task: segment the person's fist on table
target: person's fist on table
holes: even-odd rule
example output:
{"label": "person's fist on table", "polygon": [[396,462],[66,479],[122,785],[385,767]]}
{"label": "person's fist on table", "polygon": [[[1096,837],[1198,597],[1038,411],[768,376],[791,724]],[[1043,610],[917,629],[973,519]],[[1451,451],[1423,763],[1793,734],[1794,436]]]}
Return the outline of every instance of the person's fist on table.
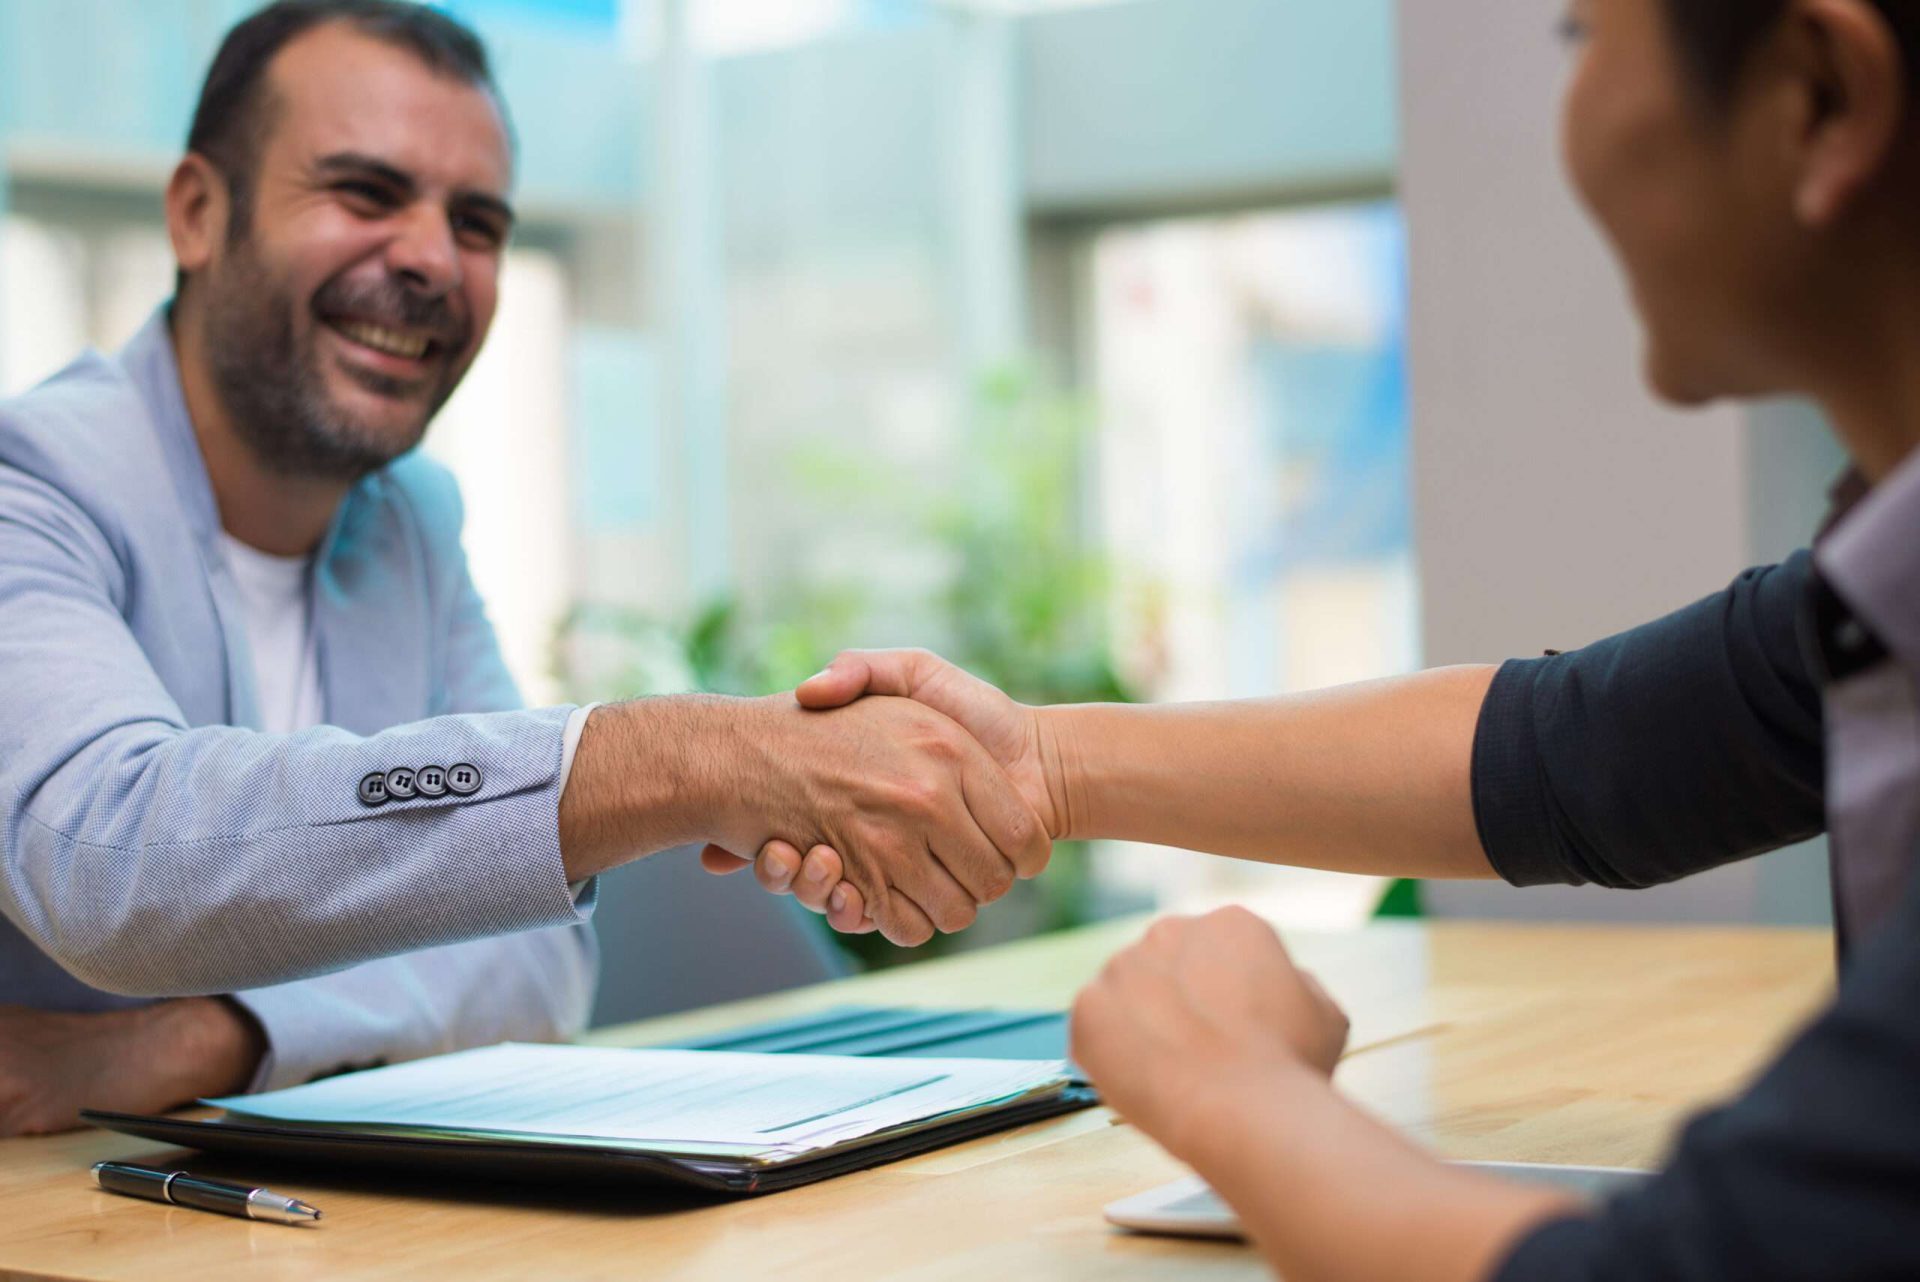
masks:
{"label": "person's fist on table", "polygon": [[1072,1054],[1110,1106],[1176,1155],[1189,1159],[1194,1128],[1216,1125],[1209,1102],[1226,1108],[1271,1089],[1278,1076],[1299,1069],[1330,1076],[1344,1049],[1349,1028],[1347,1018],[1313,977],[1295,966],[1271,925],[1245,909],[1231,906],[1200,917],[1168,917],[1155,922],[1140,941],[1116,955],[1075,1000],[1071,1021]]}

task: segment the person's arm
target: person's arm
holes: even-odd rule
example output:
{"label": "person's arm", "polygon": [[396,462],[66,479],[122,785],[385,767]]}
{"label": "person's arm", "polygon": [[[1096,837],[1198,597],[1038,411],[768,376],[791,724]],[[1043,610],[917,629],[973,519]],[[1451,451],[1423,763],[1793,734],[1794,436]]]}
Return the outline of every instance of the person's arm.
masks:
{"label": "person's arm", "polygon": [[585,1029],[593,998],[597,948],[589,928],[582,926],[524,932],[428,949],[358,965],[342,972],[234,994],[231,999],[260,1024],[263,1051],[249,1079],[235,1090],[270,1090],[299,1084],[343,1070],[395,1063],[503,1041],[558,1042],[573,1040]]}
{"label": "person's arm", "polygon": [[163,1112],[203,1098],[290,1086],[338,1071],[500,1042],[569,1040],[584,1028],[592,996],[594,941],[588,929],[575,926],[482,939],[369,962],[340,972],[223,997],[180,997],[122,1010],[72,1013],[0,1006],[0,1137],[78,1127],[81,1108],[138,1113]]}
{"label": "person's arm", "polygon": [[[984,751],[946,717],[900,700],[818,716],[784,700],[658,699],[600,708],[590,718],[563,804],[558,785],[567,708],[443,716],[362,737],[328,726],[277,737],[228,726],[189,726],[120,615],[128,592],[166,590],[165,585],[129,583],[108,539],[79,507],[45,482],[0,467],[0,749],[0,910],[44,952],[94,988],[140,995],[203,994],[258,987],[415,949],[584,919],[569,884],[622,861],[688,842],[711,839],[748,852],[776,834],[831,841],[896,936],[909,943],[970,922],[974,908],[1045,863],[1045,835]],[[361,789],[373,776],[429,765],[473,765],[472,786],[366,804]]]}
{"label": "person's arm", "polygon": [[[277,1089],[353,1067],[392,1063],[503,1041],[544,1042],[572,1040],[586,1027],[596,981],[598,948],[591,926],[583,923],[475,940],[369,962],[335,973],[232,995],[235,1014],[252,1019],[260,1031],[261,1054],[242,1087],[202,1086],[195,1095]],[[523,704],[462,554],[449,557],[450,603],[443,662],[429,712],[440,715],[510,711]],[[572,762],[562,759],[561,788],[565,787]],[[455,517],[452,529],[457,535],[457,494],[448,487]]]}
{"label": "person's arm", "polygon": [[1201,1174],[1232,1207],[1276,1272],[1290,1282],[1367,1282],[1384,1277],[1416,1282],[1480,1282],[1521,1233],[1572,1206],[1563,1195],[1512,1185],[1442,1165],[1342,1100],[1329,1080],[1346,1038],[1346,1019],[1310,976],[1296,969],[1269,925],[1242,909],[1226,909],[1198,919],[1164,918],[1137,944],[1117,955],[1077,998],[1072,1013],[1072,1053],[1112,1108]]}
{"label": "person's arm", "polygon": [[1389,1277],[1406,1282],[1483,1282],[1519,1236],[1573,1206],[1568,1196],[1499,1180],[1439,1162],[1349,1103],[1325,1080],[1294,1065],[1276,1071],[1246,1100],[1233,1125],[1212,1127],[1195,1139],[1185,1159],[1232,1205],[1278,1276],[1293,1282],[1365,1282]]}
{"label": "person's arm", "polygon": [[1646,887],[1812,836],[1823,828],[1823,754],[1818,690],[1797,633],[1810,563],[1804,553],[1779,566],[1750,570],[1724,590],[1657,620],[1571,652],[1489,668],[1447,669],[1280,699],[1160,708],[1095,705],[1038,710],[1039,736],[1057,743],[1051,791],[1071,835],[1130,838],[1287,863],[1410,876],[1501,876],[1517,884],[1593,882],[1619,888]]}
{"label": "person's arm", "polygon": [[[907,697],[943,712],[976,736],[1004,768],[1053,839],[1106,838],[1149,842],[1262,861],[1368,873],[1463,878],[1494,876],[1477,835],[1469,785],[1477,720],[1495,669],[1463,666],[1281,698],[1183,705],[1021,705],[977,678],[925,651],[845,652],[796,692],[808,708],[833,708],[871,694]],[[777,840],[760,853],[755,873],[774,892],[798,891],[816,912],[839,886],[839,861],[830,844],[810,850],[804,870],[797,845]],[[711,849],[705,863],[716,874],[736,871],[746,863]],[[837,929],[857,929],[837,910],[830,915]]]}
{"label": "person's arm", "polygon": [[[78,1112],[87,1107],[126,1112],[160,1112],[200,1098],[289,1086],[351,1067],[394,1062],[506,1040],[568,1040],[584,1029],[594,986],[597,944],[585,923],[472,941],[361,964],[340,972],[218,998],[175,998],[127,1010],[75,1014],[0,1007],[0,1136],[66,1129],[80,1124]],[[519,692],[500,656],[497,640],[459,556],[446,635],[444,667],[430,714],[501,711],[521,707]]]}
{"label": "person's arm", "polygon": [[253,1022],[224,998],[200,997],[176,999],[112,1012],[61,1012],[0,1005],[0,1137],[61,1131],[80,1126],[79,1110],[89,1107],[129,1113],[163,1112],[203,1097],[240,1091],[252,1080],[262,1055],[262,1037]]}
{"label": "person's arm", "polygon": [[1461,878],[1493,876],[1476,832],[1469,785],[1475,726],[1494,669],[1463,666],[1283,698],[1167,706],[1079,705],[1037,710],[1041,756],[1051,763],[1049,792],[1060,838],[1099,837],[1177,846],[1247,859],[1365,873]]}
{"label": "person's arm", "polygon": [[1723,591],[1652,622],[1568,653],[1503,664],[1483,710],[1473,763],[1474,804],[1482,841],[1500,875],[1517,885],[1589,882],[1626,890],[1659,884],[1814,836],[1824,830],[1825,754],[1820,690],[1800,634],[1812,560],[1802,551],[1779,565],[1748,570]]}
{"label": "person's arm", "polygon": [[1920,1112],[1913,1100],[1920,1069],[1920,878],[1914,878],[1896,919],[1877,933],[1844,973],[1836,999],[1742,1095],[1689,1123],[1665,1168],[1652,1179],[1597,1206],[1444,1166],[1344,1102],[1326,1079],[1340,1026],[1264,924],[1238,910],[1157,924],[1147,940],[1117,957],[1075,1003],[1072,1052],[1112,1106],[1200,1173],[1236,1210],[1277,1273],[1293,1282],[1332,1282],[1389,1277],[1415,1282],[1589,1282],[1630,1277],[1687,1282],[1795,1282],[1920,1277]]}
{"label": "person's arm", "polygon": [[[1055,835],[1137,838],[1231,855],[1365,872],[1452,877],[1499,875],[1516,884],[1596,882],[1621,888],[1651,885],[1813,835],[1823,826],[1823,756],[1818,692],[1796,629],[1810,563],[1803,552],[1781,565],[1748,571],[1725,590],[1660,619],[1573,652],[1486,668],[1449,669],[1281,699],[1162,707],[1099,705],[1029,708],[924,651],[849,652],[799,690],[810,706],[834,706],[868,691],[907,695],[941,709],[979,736],[1010,771]],[[803,888],[803,902],[827,904],[836,929],[858,929],[859,889],[839,890],[831,848],[808,852],[804,876],[798,850],[777,842],[763,852],[755,870],[769,889]],[[715,854],[708,867],[729,872],[731,864]]]}

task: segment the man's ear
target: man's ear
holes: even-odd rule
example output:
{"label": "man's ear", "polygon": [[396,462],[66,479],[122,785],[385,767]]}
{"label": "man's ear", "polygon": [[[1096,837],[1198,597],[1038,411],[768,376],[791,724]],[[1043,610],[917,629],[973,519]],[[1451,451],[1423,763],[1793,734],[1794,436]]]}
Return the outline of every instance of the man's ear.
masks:
{"label": "man's ear", "polygon": [[206,157],[190,152],[181,159],[171,175],[165,194],[165,209],[170,241],[179,269],[186,274],[205,269],[226,237],[231,210],[230,192],[224,177]]}
{"label": "man's ear", "polygon": [[1886,20],[1870,0],[1798,0],[1793,7],[1791,38],[1796,69],[1807,87],[1805,129],[1800,141],[1794,196],[1795,214],[1810,227],[1827,227],[1847,213],[1855,200],[1880,174],[1907,124],[1907,88],[1899,42]]}

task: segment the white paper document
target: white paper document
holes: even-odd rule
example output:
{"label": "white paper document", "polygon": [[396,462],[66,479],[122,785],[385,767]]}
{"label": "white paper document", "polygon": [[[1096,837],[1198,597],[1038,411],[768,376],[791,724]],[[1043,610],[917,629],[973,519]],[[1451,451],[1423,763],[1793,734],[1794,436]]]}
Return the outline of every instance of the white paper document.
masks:
{"label": "white paper document", "polygon": [[302,1124],[585,1141],[666,1151],[776,1157],[809,1152],[886,1131],[908,1128],[1065,1084],[1069,1068],[1063,1061],[880,1058],[507,1044],[348,1074],[277,1092],[205,1101],[246,1117]]}

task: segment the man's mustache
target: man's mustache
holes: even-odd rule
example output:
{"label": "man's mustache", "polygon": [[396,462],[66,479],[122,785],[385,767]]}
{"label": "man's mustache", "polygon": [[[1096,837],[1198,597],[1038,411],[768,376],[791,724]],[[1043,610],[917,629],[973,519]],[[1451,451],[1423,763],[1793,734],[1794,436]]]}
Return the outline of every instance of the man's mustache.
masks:
{"label": "man's mustache", "polygon": [[428,296],[392,280],[376,285],[342,280],[329,281],[314,296],[314,311],[323,318],[352,319],[424,335],[445,346],[450,354],[464,350],[471,333],[471,324],[450,305],[447,296]]}

